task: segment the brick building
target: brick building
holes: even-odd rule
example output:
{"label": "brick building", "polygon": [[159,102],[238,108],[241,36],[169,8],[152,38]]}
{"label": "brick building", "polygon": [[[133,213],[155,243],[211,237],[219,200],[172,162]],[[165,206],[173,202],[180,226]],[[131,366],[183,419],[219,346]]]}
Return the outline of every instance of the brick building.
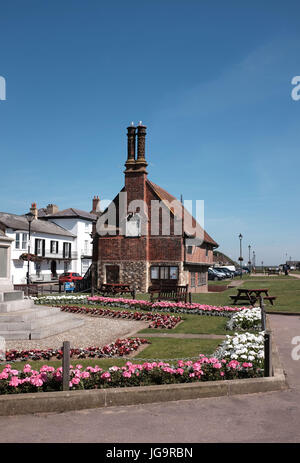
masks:
{"label": "brick building", "polygon": [[[207,292],[207,269],[213,262],[213,251],[218,245],[200,226],[177,199],[147,178],[147,163],[145,157],[145,147],[146,127],[142,125],[128,127],[128,128],[128,156],[125,165],[125,186],[98,220],[93,242],[93,262],[97,269],[98,284],[102,283],[127,283],[133,285],[139,291],[146,292],[150,286],[162,284],[173,285],[189,284],[189,292]],[[115,215],[110,215],[110,210],[115,211]],[[201,235],[202,239],[194,239]],[[158,205],[155,209],[153,204]]]}

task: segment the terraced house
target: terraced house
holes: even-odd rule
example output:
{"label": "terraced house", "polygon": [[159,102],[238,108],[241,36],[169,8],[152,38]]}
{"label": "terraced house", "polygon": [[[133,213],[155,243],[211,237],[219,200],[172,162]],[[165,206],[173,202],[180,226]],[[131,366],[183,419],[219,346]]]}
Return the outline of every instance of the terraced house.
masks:
{"label": "terraced house", "polygon": [[147,166],[145,155],[145,147],[146,127],[140,124],[136,127],[132,125],[127,128],[128,146],[128,153],[125,165],[125,183],[124,187],[104,212],[97,223],[97,230],[94,234],[93,247],[93,261],[97,271],[98,284],[103,283],[122,283],[131,284],[138,291],[146,292],[150,286],[163,285],[182,285],[189,284],[189,292],[207,292],[207,269],[213,262],[213,251],[218,245],[191,215],[180,201],[165,190],[148,179]]}

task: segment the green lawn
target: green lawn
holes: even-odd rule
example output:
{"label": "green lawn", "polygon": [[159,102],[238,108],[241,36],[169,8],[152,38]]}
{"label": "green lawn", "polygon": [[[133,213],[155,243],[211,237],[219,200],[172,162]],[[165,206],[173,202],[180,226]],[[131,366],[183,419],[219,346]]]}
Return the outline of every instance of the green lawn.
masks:
{"label": "green lawn", "polygon": [[196,315],[180,314],[181,318],[185,320],[172,329],[160,329],[155,331],[152,329],[147,328],[142,330],[138,332],[138,335],[142,335],[146,333],[152,333],[156,332],[161,333],[168,333],[197,334],[230,334],[230,332],[226,330],[227,317],[209,316]]}
{"label": "green lawn", "polygon": [[[135,362],[135,358],[142,359],[145,361],[155,359],[172,359],[197,357],[201,353],[211,355],[220,343],[220,340],[202,339],[196,339],[192,338],[186,339],[181,339],[152,337],[147,339],[152,343],[143,350],[137,353],[135,357],[124,359],[120,358],[102,359],[88,358],[90,359],[71,359],[71,364],[75,367],[78,363],[84,367],[97,365],[104,369],[106,369],[114,365],[119,366],[123,366],[128,361]],[[46,364],[56,368],[61,366],[61,360],[46,361],[48,360],[34,361],[29,360],[25,362],[11,362],[14,368],[19,370],[23,369],[24,365],[28,363],[37,370]],[[0,371],[2,371],[5,365],[0,365]]]}
{"label": "green lawn", "polygon": [[[243,276],[243,284],[239,288],[269,288],[269,295],[278,297],[275,301],[273,306],[267,301],[265,305],[268,311],[277,312],[275,311],[296,312],[300,312],[300,279],[296,279],[291,276],[286,277],[282,276],[266,277],[261,276],[253,277]],[[232,288],[219,293],[213,293],[193,294],[193,301],[200,303],[214,305],[227,305],[231,306],[231,300],[229,296],[237,293],[237,288]]]}

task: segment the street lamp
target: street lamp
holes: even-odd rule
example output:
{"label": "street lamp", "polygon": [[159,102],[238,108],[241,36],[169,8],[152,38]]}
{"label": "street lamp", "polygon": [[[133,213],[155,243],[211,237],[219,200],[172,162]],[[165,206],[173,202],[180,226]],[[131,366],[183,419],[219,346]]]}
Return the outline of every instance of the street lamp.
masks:
{"label": "street lamp", "polygon": [[251,249],[251,245],[248,246],[249,252],[249,258],[248,263],[249,269],[251,272],[251,259],[250,255]]}
{"label": "street lamp", "polygon": [[255,268],[255,257],[256,259],[255,251],[253,251],[253,268]]}
{"label": "street lamp", "polygon": [[25,216],[28,222],[29,227],[28,246],[27,262],[28,262],[27,281],[27,285],[29,285],[30,281],[30,262],[29,258],[30,254],[30,249],[31,231],[31,224],[35,217],[33,213],[29,212],[30,213],[25,214]]}
{"label": "street lamp", "polygon": [[240,266],[241,273],[240,277],[242,278],[242,263],[243,259],[242,254],[242,239],[243,237],[241,233],[239,234],[240,246],[240,258],[239,256]]}

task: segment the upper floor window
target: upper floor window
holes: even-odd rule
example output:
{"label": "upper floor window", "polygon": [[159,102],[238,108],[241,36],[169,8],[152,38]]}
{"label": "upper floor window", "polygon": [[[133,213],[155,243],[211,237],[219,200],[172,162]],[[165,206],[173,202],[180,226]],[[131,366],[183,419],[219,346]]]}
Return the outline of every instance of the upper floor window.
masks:
{"label": "upper floor window", "polygon": [[50,241],[50,253],[53,254],[57,254],[58,252],[59,242],[57,241]]}
{"label": "upper floor window", "polygon": [[139,215],[140,214],[135,214],[131,213],[127,216],[126,225],[126,236],[130,236],[134,237],[137,236],[141,236],[141,219]]}
{"label": "upper floor window", "polygon": [[28,245],[28,233],[24,233],[18,232],[16,234],[15,247],[16,249],[20,249],[24,250],[27,249]]}
{"label": "upper floor window", "polygon": [[206,257],[208,257],[208,253],[209,249],[207,245],[206,247]]}
{"label": "upper floor window", "polygon": [[35,239],[35,254],[41,256],[45,256],[45,239]]}

